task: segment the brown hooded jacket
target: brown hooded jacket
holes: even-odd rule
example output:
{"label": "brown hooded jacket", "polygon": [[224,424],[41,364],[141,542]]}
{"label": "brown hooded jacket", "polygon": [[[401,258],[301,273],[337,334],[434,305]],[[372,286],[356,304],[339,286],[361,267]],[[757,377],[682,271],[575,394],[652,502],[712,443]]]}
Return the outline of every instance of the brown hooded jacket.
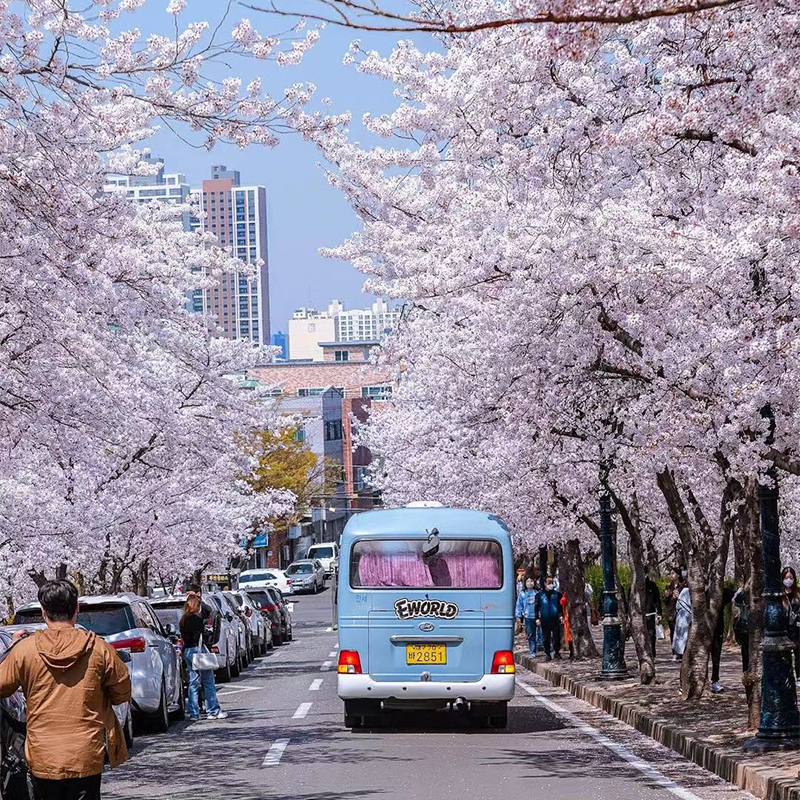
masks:
{"label": "brown hooded jacket", "polygon": [[0,666],[0,697],[8,696],[21,687],[27,700],[27,726],[26,755],[32,774],[39,778],[55,780],[88,777],[102,772],[107,738],[110,765],[115,767],[127,760],[127,751],[122,733],[111,705],[131,700],[131,685],[128,669],[113,649],[94,633],[71,627],[41,630],[14,645]]}

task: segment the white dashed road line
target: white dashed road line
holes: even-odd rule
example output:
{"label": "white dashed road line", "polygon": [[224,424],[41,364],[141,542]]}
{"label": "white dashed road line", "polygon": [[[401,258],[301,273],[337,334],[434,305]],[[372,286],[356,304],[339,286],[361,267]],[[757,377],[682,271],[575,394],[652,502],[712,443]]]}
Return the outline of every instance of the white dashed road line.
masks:
{"label": "white dashed road line", "polygon": [[655,768],[623,746],[614,741],[578,717],[545,697],[534,688],[521,680],[517,679],[516,684],[557,716],[587,735],[614,753],[644,775],[655,784],[669,791],[683,800],[702,800],[699,796],[679,786],[673,781],[665,776]]}
{"label": "white dashed road line", "polygon": [[325,632],[332,632],[332,627],[327,627],[325,630]]}
{"label": "white dashed road line", "polygon": [[329,653],[329,658],[332,658],[336,656],[336,652],[334,651],[333,651]]}
{"label": "white dashed road line", "polygon": [[324,662],[321,666],[321,671],[326,671],[330,669],[332,665],[332,662],[328,660]]}
{"label": "white dashed road line", "polygon": [[303,702],[298,708],[293,715],[292,719],[302,719],[306,717],[313,704],[310,702]]}
{"label": "white dashed road line", "polygon": [[323,681],[322,679],[314,679],[309,687],[309,691],[319,691]]}
{"label": "white dashed road line", "polygon": [[262,765],[266,767],[275,766],[279,765],[283,754],[290,741],[291,740],[288,738],[276,740],[269,749],[264,758]]}

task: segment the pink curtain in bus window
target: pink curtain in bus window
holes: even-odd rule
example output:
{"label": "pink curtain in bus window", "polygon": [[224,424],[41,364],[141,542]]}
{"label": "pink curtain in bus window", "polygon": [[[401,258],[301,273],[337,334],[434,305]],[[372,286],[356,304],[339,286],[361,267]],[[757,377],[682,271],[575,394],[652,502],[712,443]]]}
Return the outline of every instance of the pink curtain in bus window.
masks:
{"label": "pink curtain in bus window", "polygon": [[358,569],[360,585],[367,587],[427,587],[433,585],[430,574],[419,553],[366,553],[361,556]]}
{"label": "pink curtain in bus window", "polygon": [[501,584],[498,561],[495,555],[488,553],[475,553],[473,554],[448,554],[446,558],[452,581],[452,586],[460,588],[498,588]]}

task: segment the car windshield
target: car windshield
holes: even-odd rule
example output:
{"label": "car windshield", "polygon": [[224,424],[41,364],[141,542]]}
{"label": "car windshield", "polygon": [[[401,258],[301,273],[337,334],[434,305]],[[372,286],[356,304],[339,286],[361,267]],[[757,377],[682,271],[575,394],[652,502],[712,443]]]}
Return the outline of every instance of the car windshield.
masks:
{"label": "car windshield", "polygon": [[291,564],[286,571],[287,574],[309,574],[313,572],[312,565],[310,564]]}
{"label": "car windshield", "polygon": [[183,604],[179,605],[153,605],[153,609],[159,621],[164,625],[171,624],[177,629],[179,626],[182,614]]}
{"label": "car windshield", "polygon": [[313,548],[310,552],[310,556],[317,558],[333,558],[334,556],[333,547],[321,547],[317,548]]}
{"label": "car windshield", "polygon": [[268,593],[264,592],[257,592],[251,591],[247,593],[251,599],[254,603],[260,607],[264,605],[268,605],[272,603],[272,600]]}
{"label": "car windshield", "polygon": [[273,580],[275,576],[267,572],[256,572],[258,573],[240,574],[239,581],[240,584]]}
{"label": "car windshield", "polygon": [[101,636],[113,635],[137,627],[129,606],[125,604],[108,604],[106,605],[80,605],[78,616],[78,623]]}
{"label": "car windshield", "polygon": [[15,624],[34,623],[41,623],[43,619],[41,611],[39,608],[31,608],[17,611],[14,617]]}
{"label": "car windshield", "polygon": [[502,587],[502,554],[498,542],[485,540],[441,540],[437,551],[431,554],[422,553],[427,541],[422,539],[395,539],[391,540],[362,540],[355,543],[351,552],[350,575],[351,585],[355,588],[388,588],[392,587],[413,588],[443,587],[481,589],[496,589]]}

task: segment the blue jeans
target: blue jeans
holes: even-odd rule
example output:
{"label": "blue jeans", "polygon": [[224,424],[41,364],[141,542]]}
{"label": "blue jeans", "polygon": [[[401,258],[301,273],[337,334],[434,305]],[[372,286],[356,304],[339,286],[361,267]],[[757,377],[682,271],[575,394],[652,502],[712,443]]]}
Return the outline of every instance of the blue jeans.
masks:
{"label": "blue jeans", "polygon": [[199,688],[202,681],[205,698],[206,710],[212,716],[217,714],[220,710],[214,679],[214,674],[212,670],[197,671],[192,668],[192,659],[194,654],[200,651],[199,647],[185,648],[183,653],[189,676],[189,693],[187,701],[187,712],[189,717],[195,718],[199,717]]}
{"label": "blue jeans", "polygon": [[526,633],[529,644],[529,653],[535,656],[541,635],[540,629],[536,625],[535,619],[526,617],[524,620]]}

